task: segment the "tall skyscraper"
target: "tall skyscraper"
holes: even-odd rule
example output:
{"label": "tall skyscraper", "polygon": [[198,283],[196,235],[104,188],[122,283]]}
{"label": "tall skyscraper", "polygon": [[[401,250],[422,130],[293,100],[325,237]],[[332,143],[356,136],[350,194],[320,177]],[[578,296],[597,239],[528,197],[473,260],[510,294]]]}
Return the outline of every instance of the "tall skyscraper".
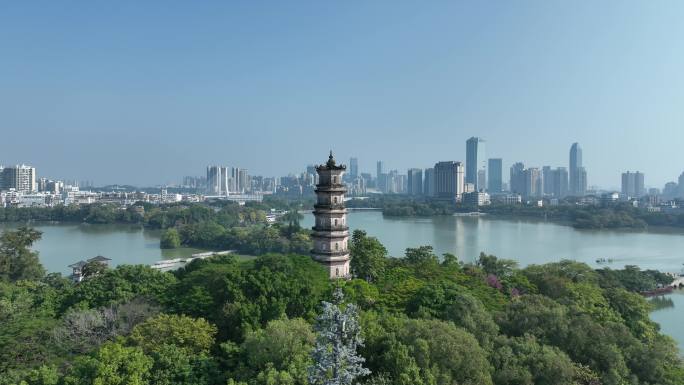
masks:
{"label": "tall skyscraper", "polygon": [[417,168],[413,168],[408,170],[407,175],[408,179],[407,184],[407,194],[416,196],[423,194],[423,174],[422,169]]}
{"label": "tall skyscraper", "polygon": [[207,193],[211,195],[224,195],[228,190],[228,180],[229,176],[227,167],[218,166],[208,166],[207,169],[206,179],[207,181]]}
{"label": "tall skyscraper", "polygon": [[502,159],[500,158],[490,158],[488,161],[488,186],[487,188],[490,194],[499,193],[503,191],[503,187],[502,172],[503,172]]}
{"label": "tall skyscraper", "polygon": [[578,143],[573,143],[570,150],[569,163],[569,184],[570,194],[574,196],[581,196],[585,195],[587,183],[586,171],[583,167],[583,157],[582,150]]}
{"label": "tall skyscraper", "polygon": [[633,198],[639,198],[645,195],[644,178],[644,174],[637,171],[633,173],[628,171],[622,174],[622,187],[621,191],[623,195]]}
{"label": "tall skyscraper", "polygon": [[346,211],[344,203],[345,186],[342,182],[342,176],[346,169],[345,165],[337,165],[331,152],[327,163],[317,167],[319,182],[316,187],[315,191],[317,198],[313,213],[315,218],[312,236],[313,244],[312,257],[327,269],[330,278],[341,278],[350,276],[350,256],[348,246],[349,231],[346,219]]}
{"label": "tall skyscraper", "polygon": [[0,167],[0,190],[5,190],[14,189],[19,192],[34,192],[38,190],[38,187],[36,181],[36,169],[33,167],[21,164],[23,165],[16,165],[12,167]]}
{"label": "tall skyscraper", "polygon": [[349,168],[350,170],[349,174],[352,179],[356,179],[359,175],[358,170],[358,159],[354,157],[350,157]]}
{"label": "tall skyscraper", "polygon": [[511,166],[510,171],[510,182],[509,180],[510,188],[510,192],[518,194],[524,195],[525,191],[525,182],[524,173],[525,167],[522,162],[517,162]]}
{"label": "tall skyscraper", "polygon": [[555,174],[550,166],[543,166],[542,169],[543,188],[542,195],[545,196],[552,196],[553,194],[554,178]]}
{"label": "tall skyscraper", "polygon": [[236,187],[236,192],[243,194],[242,193],[248,192],[250,185],[249,176],[246,169],[235,169],[235,174],[237,178]]}
{"label": "tall skyscraper", "polygon": [[382,161],[377,161],[376,168],[376,178],[379,180],[381,176],[381,175],[385,173],[384,168],[384,162]]}
{"label": "tall skyscraper", "polygon": [[435,197],[435,168],[428,168],[424,170],[423,187],[423,194],[429,197]]}
{"label": "tall skyscraper", "polygon": [[437,198],[451,201],[459,201],[464,190],[464,168],[461,162],[446,161],[436,163],[434,168],[435,178],[435,195]]}
{"label": "tall skyscraper", "polygon": [[486,169],[485,142],[483,139],[476,137],[472,137],[466,141],[466,162],[465,183],[471,183],[475,186],[475,190],[485,189],[487,185],[479,185],[478,175],[480,170],[483,170],[486,180]]}
{"label": "tall skyscraper", "polygon": [[678,197],[683,198],[684,198],[684,172],[682,172],[679,177],[678,180]]}

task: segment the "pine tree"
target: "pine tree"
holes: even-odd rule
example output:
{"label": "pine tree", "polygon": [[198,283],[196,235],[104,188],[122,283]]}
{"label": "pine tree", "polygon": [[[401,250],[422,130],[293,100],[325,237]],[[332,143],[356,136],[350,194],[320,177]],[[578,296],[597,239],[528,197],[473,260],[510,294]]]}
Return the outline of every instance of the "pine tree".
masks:
{"label": "pine tree", "polygon": [[333,294],[334,303],[323,302],[323,312],[317,319],[315,327],[317,334],[316,343],[312,354],[313,364],[309,369],[309,382],[313,385],[351,385],[356,378],[370,374],[370,370],[363,367],[365,359],[357,354],[357,348],[364,345],[360,333],[360,326],[358,322],[358,310],[355,304],[347,304],[342,310],[343,294],[339,287]]}

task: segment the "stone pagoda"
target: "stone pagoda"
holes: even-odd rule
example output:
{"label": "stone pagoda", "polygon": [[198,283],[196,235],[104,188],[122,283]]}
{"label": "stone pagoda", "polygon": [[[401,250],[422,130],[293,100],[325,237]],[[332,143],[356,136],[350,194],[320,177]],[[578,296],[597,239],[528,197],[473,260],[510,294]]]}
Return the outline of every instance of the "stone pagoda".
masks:
{"label": "stone pagoda", "polygon": [[315,225],[312,229],[313,246],[312,257],[328,269],[330,278],[348,278],[350,274],[350,256],[348,246],[349,233],[346,218],[346,209],[344,203],[345,186],[342,182],[342,176],[346,169],[345,165],[337,165],[331,150],[327,163],[316,167],[318,182],[315,191],[317,198],[313,213],[315,218]]}

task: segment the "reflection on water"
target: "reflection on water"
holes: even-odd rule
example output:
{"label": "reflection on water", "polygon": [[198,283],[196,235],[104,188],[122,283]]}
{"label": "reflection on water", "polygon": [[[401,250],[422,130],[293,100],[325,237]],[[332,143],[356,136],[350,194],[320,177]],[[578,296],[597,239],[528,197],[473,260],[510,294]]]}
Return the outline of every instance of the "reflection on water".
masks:
{"label": "reflection on water", "polygon": [[653,307],[653,311],[655,311],[674,307],[674,301],[668,296],[662,295],[664,296],[658,296],[654,297],[649,300],[650,303]]}
{"label": "reflection on water", "polygon": [[678,342],[680,352],[684,357],[684,327],[682,327],[681,323],[684,318],[684,289],[678,289],[673,291],[673,293],[662,297],[663,303],[668,302],[672,303],[666,306],[658,308],[651,313],[651,319],[659,324],[662,332],[672,337]]}
{"label": "reflection on water", "polygon": [[[441,216],[426,218],[385,218],[379,211],[354,211],[349,213],[349,223],[351,230],[362,229],[379,239],[393,256],[402,256],[406,248],[427,245],[432,245],[438,255],[448,252],[457,255],[462,261],[474,261],[481,252],[504,258],[517,260],[521,266],[554,262],[565,258],[587,263],[591,266],[617,269],[627,265],[637,265],[644,269],[653,269],[676,273],[681,272],[684,261],[684,235],[677,233],[663,233],[612,231],[580,231],[571,227],[542,221],[492,219],[485,217],[467,217]],[[313,226],[313,218],[311,214],[305,216],[303,226]],[[599,258],[613,259],[612,263],[599,265],[595,262]]]}

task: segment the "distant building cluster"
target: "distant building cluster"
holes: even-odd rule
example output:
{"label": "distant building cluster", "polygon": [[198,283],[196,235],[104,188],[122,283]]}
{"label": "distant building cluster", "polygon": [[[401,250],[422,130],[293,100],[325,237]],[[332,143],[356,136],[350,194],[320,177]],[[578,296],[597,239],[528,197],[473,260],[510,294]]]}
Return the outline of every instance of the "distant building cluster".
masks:
{"label": "distant building cluster", "polygon": [[389,194],[403,194],[471,205],[485,205],[493,201],[505,203],[517,203],[534,200],[585,196],[588,192],[587,172],[582,163],[582,150],[578,143],[574,143],[570,150],[568,167],[527,167],[521,162],[514,163],[510,168],[508,183],[504,180],[503,159],[494,157],[490,158],[486,157],[486,141],[478,137],[471,137],[466,141],[465,162],[454,160],[437,162],[431,168],[409,168],[405,174],[401,174],[396,170],[387,170],[384,161],[377,161],[375,176],[358,172],[358,158],[350,158],[350,172],[345,177],[350,196],[374,193]]}
{"label": "distant building cluster", "polygon": [[623,196],[633,198],[640,198],[647,194],[646,193],[644,183],[644,174],[638,171],[634,172],[628,171],[622,174],[622,182],[621,191]]}
{"label": "distant building cluster", "polygon": [[[374,194],[400,194],[424,199],[480,206],[494,202],[502,204],[556,204],[567,199],[580,204],[601,204],[630,201],[656,211],[662,208],[678,206],[677,201],[684,201],[684,173],[675,181],[666,183],[662,189],[646,187],[644,174],[638,171],[621,173],[621,191],[597,191],[588,185],[588,174],[583,162],[583,150],[577,142],[570,146],[568,166],[527,166],[522,162],[513,162],[504,180],[504,159],[497,157],[487,157],[485,139],[473,136],[465,142],[465,162],[457,160],[437,161],[432,167],[424,168],[412,167],[402,174],[396,169],[389,169],[383,160],[375,162],[375,173],[361,171],[358,157],[349,158],[349,167],[342,180],[348,197],[359,197]],[[36,169],[26,164],[6,167],[0,166],[0,207],[24,207],[103,203],[128,206],[140,201],[158,204],[181,202],[200,202],[208,199],[235,201],[239,203],[262,200],[264,196],[273,195],[289,198],[313,196],[319,177],[315,165],[309,165],[302,173],[276,177],[252,176],[244,168],[215,165],[207,166],[205,175],[183,177],[179,185],[159,188],[154,192],[111,188],[94,189],[92,182],[63,181],[37,177]]]}
{"label": "distant building cluster", "polygon": [[[583,163],[583,150],[579,143],[573,143],[570,148],[567,166],[527,166],[522,162],[514,162],[509,169],[507,180],[504,180],[503,158],[486,157],[486,141],[478,137],[471,137],[466,141],[465,162],[454,160],[437,162],[430,168],[409,168],[404,175],[395,170],[388,170],[384,161],[375,162],[375,175],[360,172],[358,158],[352,157],[349,162],[349,173],[344,175],[349,197],[372,194],[402,194],[427,199],[461,203],[465,205],[480,206],[495,202],[503,204],[516,204],[527,203],[536,205],[549,204],[553,205],[568,199],[579,204],[602,204],[615,201],[634,201],[646,207],[655,207],[675,199],[684,199],[684,172],[677,182],[668,182],[662,190],[654,188],[646,189],[643,173],[628,171],[622,174],[622,190],[618,192],[600,192],[588,185],[588,171]],[[295,193],[304,194],[312,191],[315,180],[314,170],[308,170],[303,178],[291,178],[288,183],[281,183],[290,193],[293,186],[302,186]]]}
{"label": "distant building cluster", "polygon": [[46,178],[37,178],[36,167],[24,165],[17,165],[10,167],[0,166],[0,207],[52,207],[60,205],[78,205],[102,203],[117,205],[123,207],[132,205],[138,202],[157,204],[164,204],[180,202],[199,202],[205,199],[204,195],[192,194],[182,194],[174,192],[170,192],[165,188],[160,188],[158,192],[152,193],[141,191],[97,191],[92,189],[92,182],[82,182],[54,180]]}

